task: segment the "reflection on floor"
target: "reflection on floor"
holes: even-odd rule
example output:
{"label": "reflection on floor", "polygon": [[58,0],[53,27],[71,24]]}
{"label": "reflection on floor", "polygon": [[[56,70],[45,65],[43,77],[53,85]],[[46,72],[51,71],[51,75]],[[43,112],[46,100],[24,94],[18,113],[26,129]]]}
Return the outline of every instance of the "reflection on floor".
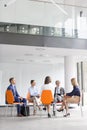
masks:
{"label": "reflection on floor", "polygon": [[[11,109],[10,107],[7,114],[6,109],[7,108],[0,108],[0,130],[25,130],[23,129],[28,130],[83,130],[81,129],[87,130],[87,107],[86,105],[83,109],[83,114],[84,114],[82,118],[81,113],[81,112],[79,107],[73,108],[75,109],[70,109],[71,115],[70,117],[64,118],[63,115],[65,113],[61,112],[57,112],[56,117],[52,116],[52,118],[48,119],[47,117],[47,113],[43,111],[37,111],[37,115],[35,116],[32,115],[32,107],[30,108],[31,114],[31,116],[27,117],[17,117],[16,118],[16,113],[13,113],[15,116],[10,116],[10,109]],[[52,114],[52,109],[51,112]]]}

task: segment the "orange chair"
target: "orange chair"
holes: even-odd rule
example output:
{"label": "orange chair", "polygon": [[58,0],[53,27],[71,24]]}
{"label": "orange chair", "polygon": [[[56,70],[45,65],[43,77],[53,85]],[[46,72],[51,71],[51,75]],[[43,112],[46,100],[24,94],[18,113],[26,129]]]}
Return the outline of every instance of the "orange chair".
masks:
{"label": "orange chair", "polygon": [[28,91],[27,95],[26,99],[27,99],[29,103],[33,103],[30,98],[30,93]]}
{"label": "orange chair", "polygon": [[41,101],[43,105],[50,105],[53,101],[54,100],[52,94],[51,90],[43,90],[41,96]]}
{"label": "orange chair", "polygon": [[14,97],[11,90],[6,90],[6,104],[13,104],[14,102]]}
{"label": "orange chair", "polygon": [[49,108],[53,101],[54,101],[53,96],[51,90],[43,90],[41,96],[41,101],[44,106],[47,107],[48,115],[49,113]]}
{"label": "orange chair", "polygon": [[[6,100],[7,107],[12,107],[10,108],[14,107],[13,108],[19,104],[20,104],[20,105],[24,103],[13,102],[15,101],[14,98],[13,94],[11,90],[6,90],[6,96],[5,94],[6,98],[5,96]],[[12,114],[12,108],[11,110],[11,116]]]}
{"label": "orange chair", "polygon": [[30,93],[28,91],[26,99],[29,101],[30,101]]}

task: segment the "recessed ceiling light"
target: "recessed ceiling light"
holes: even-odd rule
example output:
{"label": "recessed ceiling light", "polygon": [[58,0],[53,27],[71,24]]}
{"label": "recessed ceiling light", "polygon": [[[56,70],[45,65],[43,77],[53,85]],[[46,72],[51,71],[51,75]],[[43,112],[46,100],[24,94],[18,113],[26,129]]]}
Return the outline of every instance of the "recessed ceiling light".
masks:
{"label": "recessed ceiling light", "polygon": [[23,55],[27,56],[33,56],[33,54],[29,53],[27,53]]}
{"label": "recessed ceiling light", "polygon": [[50,62],[50,60],[44,60],[44,62]]}
{"label": "recessed ceiling light", "polygon": [[62,56],[58,55],[54,55],[54,57],[61,58],[65,58]]}
{"label": "recessed ceiling light", "polygon": [[24,61],[24,59],[16,59],[16,61]]}
{"label": "recessed ceiling light", "polygon": [[34,60],[29,60],[29,62],[34,62]]}
{"label": "recessed ceiling light", "polygon": [[36,50],[43,51],[47,49],[44,48],[36,48]]}
{"label": "recessed ceiling light", "polygon": [[47,54],[41,54],[38,56],[43,57],[49,57],[49,55]]}

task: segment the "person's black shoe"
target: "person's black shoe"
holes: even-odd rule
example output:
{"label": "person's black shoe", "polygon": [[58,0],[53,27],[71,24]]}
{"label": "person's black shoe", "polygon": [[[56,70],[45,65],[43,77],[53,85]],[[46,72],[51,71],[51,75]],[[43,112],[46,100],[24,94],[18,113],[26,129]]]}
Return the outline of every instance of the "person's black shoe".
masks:
{"label": "person's black shoe", "polygon": [[70,116],[70,113],[67,113],[67,114],[63,116],[66,117]]}
{"label": "person's black shoe", "polygon": [[48,112],[48,118],[51,118],[51,116]]}
{"label": "person's black shoe", "polygon": [[44,107],[43,110],[46,111],[46,107]]}
{"label": "person's black shoe", "polygon": [[63,109],[58,109],[57,111],[59,112],[63,112],[65,110]]}
{"label": "person's black shoe", "polygon": [[17,117],[23,117],[23,115],[21,114],[17,114]]}

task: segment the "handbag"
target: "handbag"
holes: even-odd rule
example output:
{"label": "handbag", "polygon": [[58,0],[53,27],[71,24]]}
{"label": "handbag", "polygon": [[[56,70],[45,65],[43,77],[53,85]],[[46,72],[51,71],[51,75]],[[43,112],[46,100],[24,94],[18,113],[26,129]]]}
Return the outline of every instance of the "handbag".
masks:
{"label": "handbag", "polygon": [[29,106],[21,106],[21,114],[24,116],[30,116],[30,110]]}

